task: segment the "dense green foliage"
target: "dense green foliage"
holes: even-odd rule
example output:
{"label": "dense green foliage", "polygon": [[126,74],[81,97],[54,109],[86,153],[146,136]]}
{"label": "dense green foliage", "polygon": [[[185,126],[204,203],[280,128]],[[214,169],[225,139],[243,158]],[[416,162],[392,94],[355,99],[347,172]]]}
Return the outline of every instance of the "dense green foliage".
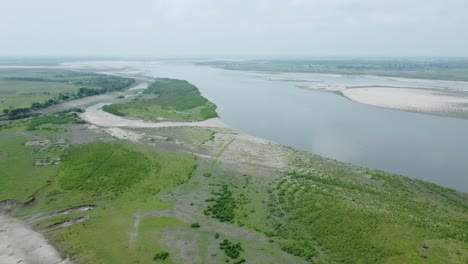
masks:
{"label": "dense green foliage", "polygon": [[158,79],[153,83],[144,92],[144,94],[154,94],[159,95],[154,99],[154,103],[158,104],[162,106],[172,107],[176,110],[185,110],[193,108],[198,106],[202,106],[208,103],[207,99],[201,96],[201,95],[197,88],[193,85],[184,80],[180,80],[161,78],[163,79]]}
{"label": "dense green foliage", "polygon": [[69,111],[63,111],[65,112],[54,113],[56,114],[44,115],[31,118],[27,126],[27,130],[34,130],[38,129],[41,125],[48,124],[62,125],[65,124],[83,124],[84,122],[83,120],[79,119],[79,118],[75,112]]}
{"label": "dense green foliage", "polygon": [[166,251],[162,251],[158,253],[153,257],[154,262],[155,261],[161,261],[165,260],[169,257],[169,253]]}
{"label": "dense green foliage", "polygon": [[203,97],[195,86],[183,80],[167,79],[158,79],[148,87],[143,93],[143,97],[134,99],[132,101],[104,106],[103,110],[119,116],[125,116],[154,121],[158,121],[164,119],[178,121],[198,121],[207,119],[217,117],[216,106]]}
{"label": "dense green foliage", "polygon": [[213,192],[214,197],[205,201],[213,203],[207,207],[204,211],[206,215],[211,215],[215,218],[220,220],[222,222],[233,222],[235,217],[235,211],[237,206],[236,204],[236,200],[233,196],[232,192],[229,189],[227,185],[223,185],[219,192]]}
{"label": "dense green foliage", "polygon": [[79,190],[101,194],[107,192],[118,194],[127,189],[137,182],[148,176],[150,171],[159,170],[159,164],[151,161],[145,155],[118,144],[114,144],[98,142],[72,148],[64,157],[65,164],[60,172],[59,177],[60,186],[67,190]]}
{"label": "dense green foliage", "polygon": [[237,259],[240,255],[241,251],[243,251],[241,244],[242,243],[233,243],[228,240],[224,239],[220,244],[220,249],[222,249],[228,257],[232,258],[233,259]]}
{"label": "dense green foliage", "polygon": [[344,74],[356,74],[373,75],[414,78],[464,81],[468,81],[468,59],[387,59],[377,60],[359,59],[357,60],[335,59],[324,60],[268,60],[232,61],[219,61],[203,63],[198,64],[207,64],[231,70],[266,71],[273,72],[300,72],[321,73]]}
{"label": "dense green foliage", "polygon": [[201,227],[199,223],[197,221],[196,223],[192,223],[191,226],[191,228],[193,228],[197,229]]}

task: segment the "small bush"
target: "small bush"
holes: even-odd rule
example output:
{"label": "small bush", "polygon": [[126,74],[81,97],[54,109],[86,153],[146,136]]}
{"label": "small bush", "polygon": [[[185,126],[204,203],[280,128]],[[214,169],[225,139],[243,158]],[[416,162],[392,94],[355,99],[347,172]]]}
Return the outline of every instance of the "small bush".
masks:
{"label": "small bush", "polygon": [[162,251],[158,253],[153,257],[154,262],[155,261],[161,261],[165,260],[169,257],[169,253],[165,251]]}
{"label": "small bush", "polygon": [[237,259],[242,251],[243,251],[242,247],[240,243],[233,243],[225,239],[220,244],[220,249],[222,249],[228,257],[232,258],[233,259]]}

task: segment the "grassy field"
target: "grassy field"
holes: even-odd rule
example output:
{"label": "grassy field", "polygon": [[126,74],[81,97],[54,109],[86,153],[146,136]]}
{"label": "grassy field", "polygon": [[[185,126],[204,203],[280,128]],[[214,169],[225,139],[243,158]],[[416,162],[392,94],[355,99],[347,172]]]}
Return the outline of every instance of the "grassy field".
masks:
{"label": "grassy field", "polygon": [[174,121],[200,121],[215,117],[217,117],[216,106],[201,95],[197,88],[191,84],[185,81],[172,79],[158,79],[147,89],[139,96],[123,103],[114,104],[103,107],[103,110],[116,115],[151,121],[169,120]]}
{"label": "grassy field", "polygon": [[277,179],[265,182],[263,173],[257,172],[249,175],[230,170],[223,173],[226,167],[220,166],[211,174],[219,176],[204,178],[213,186],[207,199],[204,213],[223,222],[232,222],[238,225],[264,233],[273,241],[280,244],[282,250],[314,263],[463,263],[468,257],[468,243],[466,231],[468,227],[468,212],[467,195],[429,183],[377,171],[369,170],[316,157],[297,152],[290,171],[280,175]]}
{"label": "grassy field", "polygon": [[[54,183],[44,192],[42,202],[30,210],[54,209],[61,209],[86,204],[99,204],[99,207],[89,214],[90,219],[82,224],[77,224],[68,229],[61,229],[50,232],[48,236],[59,245],[60,249],[66,254],[81,262],[90,263],[152,263],[152,258],[157,251],[162,249],[155,244],[139,239],[133,248],[129,248],[129,234],[132,230],[136,213],[144,213],[150,210],[164,209],[166,207],[154,196],[188,180],[195,165],[194,159],[189,156],[150,152],[141,149],[137,146],[118,143],[105,143],[101,142],[73,147],[66,155],[63,167]],[[156,219],[152,221],[144,219],[139,227],[141,235],[145,230],[165,219]],[[176,220],[166,221],[172,225],[177,224]],[[67,197],[66,202],[60,197]],[[146,223],[151,224],[148,228]]]}
{"label": "grassy field", "polygon": [[446,80],[463,81],[468,81],[468,59],[382,59],[378,60],[358,59],[339,59],[317,60],[254,60],[237,62],[227,61],[218,61],[203,63],[198,63],[200,64],[213,66],[231,70],[261,71],[274,72],[290,72],[313,73],[348,74],[351,75],[372,75],[397,77]]}
{"label": "grassy field", "polygon": [[60,158],[64,151],[68,148],[70,139],[63,125],[77,123],[82,123],[82,121],[71,115],[64,112],[44,117],[44,116],[33,117],[25,119],[12,121],[4,121],[0,123],[0,170],[1,174],[0,181],[0,185],[4,187],[0,191],[0,200],[13,199],[23,202],[30,200],[35,192],[49,183],[59,170]]}
{"label": "grassy field", "polygon": [[108,76],[91,73],[81,73],[63,70],[53,69],[0,69],[0,114],[7,113],[4,111],[11,111],[15,109],[37,109],[61,102],[73,99],[105,92],[124,89],[134,83],[133,79],[122,78],[113,76]]}
{"label": "grassy field", "polygon": [[[276,185],[271,191],[270,205],[273,221],[271,225],[273,234],[285,239],[284,249],[288,252],[325,263],[419,263],[423,260],[428,263],[461,263],[468,258],[466,230],[468,226],[466,198],[452,191],[433,185],[403,178],[377,171],[365,171],[354,173],[344,169],[323,168],[305,173],[291,172]],[[301,164],[300,169],[304,168],[307,164]],[[447,196],[437,195],[445,192]]]}
{"label": "grassy field", "polygon": [[[54,224],[84,216],[89,217],[88,221],[62,229],[52,230],[45,233],[63,253],[81,263],[153,263],[154,254],[163,249],[144,236],[146,228],[156,233],[155,226],[160,228],[178,224],[176,219],[144,219],[138,228],[143,236],[133,247],[129,249],[129,236],[135,220],[135,213],[144,213],[151,210],[159,210],[167,208],[156,196],[189,180],[196,165],[193,156],[163,152],[155,152],[144,147],[123,142],[93,142],[88,144],[72,146],[60,151],[62,160],[59,166],[53,165],[43,167],[46,171],[32,165],[31,152],[8,152],[9,161],[15,162],[23,158],[22,169],[16,167],[11,173],[17,180],[9,183],[12,177],[1,177],[8,192],[2,192],[0,197],[25,201],[33,195],[37,202],[16,213],[21,216],[34,215],[40,212],[54,212],[86,204],[96,204],[100,206],[90,212],[53,216],[34,222],[37,229],[45,229]],[[11,149],[22,149],[25,139],[16,141],[3,137],[4,130],[1,138],[9,139]],[[0,173],[9,172],[10,166],[1,166]],[[54,136],[59,132],[49,132],[49,135]],[[17,127],[16,131],[26,131]],[[42,176],[32,179],[32,175]]]}

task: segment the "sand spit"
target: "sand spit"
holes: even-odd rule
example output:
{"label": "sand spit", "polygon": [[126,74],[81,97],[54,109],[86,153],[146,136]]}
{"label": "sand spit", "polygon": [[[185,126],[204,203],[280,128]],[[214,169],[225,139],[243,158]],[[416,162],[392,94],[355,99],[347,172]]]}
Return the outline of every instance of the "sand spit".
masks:
{"label": "sand spit", "polygon": [[79,114],[80,118],[88,122],[97,126],[104,127],[126,127],[149,128],[174,127],[186,126],[199,127],[205,127],[226,128],[227,126],[218,118],[214,118],[203,121],[197,122],[149,122],[141,120],[134,120],[128,119],[111,114],[103,111],[101,108],[104,104],[101,103],[87,108],[84,113]]}
{"label": "sand spit", "polygon": [[369,105],[405,111],[409,111],[437,115],[464,118],[468,118],[468,92],[457,90],[450,90],[414,88],[377,87],[364,87],[360,88],[351,88],[340,91],[344,96],[353,101]]}
{"label": "sand spit", "polygon": [[14,264],[18,263],[33,264],[70,264],[70,261],[62,259],[59,254],[46,240],[41,234],[33,230],[27,225],[18,220],[9,217],[3,214],[0,214],[0,259],[2,264]]}
{"label": "sand spit", "polygon": [[291,82],[296,87],[309,90],[328,92],[340,94],[355,102],[380,107],[398,110],[450,117],[463,118],[468,119],[468,82],[443,80],[422,79],[395,77],[391,77],[368,75],[349,75],[302,73],[254,73],[253,76],[262,78],[266,80],[273,81]]}

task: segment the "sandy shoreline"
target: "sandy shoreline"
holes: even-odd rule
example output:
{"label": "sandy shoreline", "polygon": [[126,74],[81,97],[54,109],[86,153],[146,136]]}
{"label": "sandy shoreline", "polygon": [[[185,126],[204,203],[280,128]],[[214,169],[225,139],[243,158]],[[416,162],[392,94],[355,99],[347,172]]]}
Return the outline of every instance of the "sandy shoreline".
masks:
{"label": "sandy shoreline", "polygon": [[1,213],[0,214],[0,259],[2,264],[14,264],[18,263],[33,264],[70,264],[71,262],[67,260],[63,260],[55,248],[51,246],[43,236],[29,227],[28,225],[16,219],[11,218]]}
{"label": "sandy shoreline", "polygon": [[228,127],[218,118],[213,118],[202,121],[196,122],[149,122],[141,120],[136,120],[128,119],[105,112],[100,108],[105,104],[100,103],[86,108],[85,113],[80,113],[79,117],[84,120],[91,124],[102,127],[124,127],[147,128],[177,127],[185,126],[190,127],[205,127],[224,128]]}
{"label": "sandy shoreline", "polygon": [[347,98],[355,102],[380,107],[399,110],[453,117],[468,118],[468,93],[459,91],[414,88],[376,87],[368,88],[353,88],[342,90],[341,93]]}
{"label": "sandy shoreline", "polygon": [[306,73],[277,73],[273,74],[259,73],[253,73],[254,76],[270,81],[288,82],[299,88],[316,91],[331,92],[341,95],[354,102],[390,109],[442,116],[468,119],[468,82],[458,81],[423,79],[418,79],[399,77],[393,77],[366,75],[350,75],[328,74]]}

